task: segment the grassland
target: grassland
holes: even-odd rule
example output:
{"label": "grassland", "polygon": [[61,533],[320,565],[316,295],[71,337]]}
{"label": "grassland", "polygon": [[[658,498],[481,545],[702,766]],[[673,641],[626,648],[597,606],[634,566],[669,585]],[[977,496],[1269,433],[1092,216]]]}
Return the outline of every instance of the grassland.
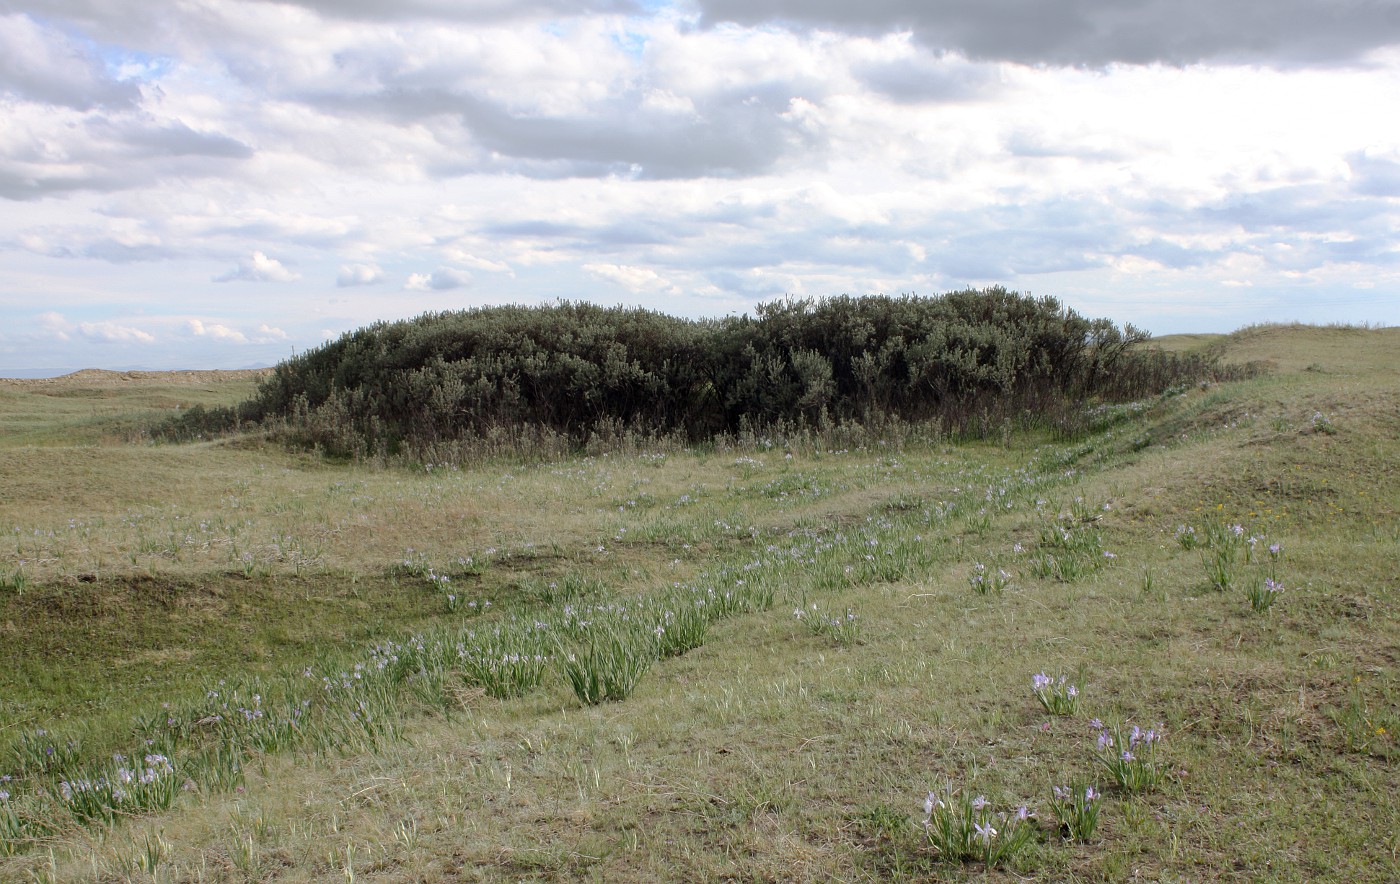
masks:
{"label": "grassland", "polygon": [[[1400,530],[1400,330],[1266,326],[1208,339],[1158,341],[1272,364],[1268,376],[1102,411],[1091,436],[1066,444],[1012,435],[988,444],[874,438],[787,449],[780,439],[720,450],[627,450],[551,463],[381,469],[322,460],[246,438],[175,446],[141,444],[139,431],[151,410],[240,400],[251,380],[85,377],[1,387],[0,624],[0,776],[0,880],[111,881],[755,880],[1390,881],[1400,879],[1397,563]],[[1036,812],[1035,838],[996,866],[940,856],[921,825],[928,792]],[[83,821],[60,789],[150,740],[170,759],[176,790],[151,811]],[[565,670],[610,635],[649,667],[626,699],[587,705],[571,689]],[[540,684],[502,700],[472,666],[492,637],[539,635]],[[1091,719],[1166,735],[1138,748],[1149,782],[1134,790],[1115,782]],[[1096,831],[1070,839],[1051,808],[1052,787],[1093,785],[1104,793]],[[662,654],[639,638],[688,601],[706,614],[697,646]],[[1040,672],[1080,688],[1074,714],[1051,714],[1031,692]],[[291,730],[269,731],[276,704],[296,700],[312,711]],[[207,723],[232,695],[246,723]],[[391,656],[417,662],[394,678],[374,675]]]}

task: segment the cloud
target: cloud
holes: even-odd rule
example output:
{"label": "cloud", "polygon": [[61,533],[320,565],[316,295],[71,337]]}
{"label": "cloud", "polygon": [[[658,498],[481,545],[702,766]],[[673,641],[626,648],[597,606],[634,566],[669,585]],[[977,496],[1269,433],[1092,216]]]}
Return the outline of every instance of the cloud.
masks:
{"label": "cloud", "polygon": [[197,336],[205,336],[235,343],[247,343],[248,338],[241,332],[221,324],[215,324],[205,325],[201,320],[193,319],[187,322],[186,327],[190,334]]}
{"label": "cloud", "polygon": [[441,291],[451,290],[469,286],[474,282],[470,273],[452,268],[440,267],[428,274],[411,274],[405,286],[409,290],[424,291],[428,290]]}
{"label": "cloud", "polygon": [[493,261],[479,257],[456,247],[445,249],[445,254],[454,262],[471,268],[488,272],[508,274],[513,274],[512,269],[508,263],[501,261]]}
{"label": "cloud", "polygon": [[[272,60],[249,75],[290,101],[343,121],[369,126],[389,124],[387,137],[400,142],[409,132],[431,135],[432,144],[414,146],[424,172],[435,180],[484,173],[518,174],[543,179],[594,177],[652,180],[708,176],[733,178],[765,173],[821,147],[821,132],[811,115],[828,91],[821,59],[803,40],[783,33],[693,33],[668,20],[633,20],[624,25],[599,17],[534,31],[517,27],[462,30],[412,25],[389,41],[382,32],[353,32],[333,37],[318,59]],[[382,144],[377,139],[354,142],[352,149]],[[628,41],[645,47],[639,56]]]}
{"label": "cloud", "polygon": [[27,14],[0,15],[0,93],[8,93],[24,100],[82,110],[98,107],[121,107],[134,105],[140,98],[139,87],[112,77],[92,44],[77,40],[52,27],[45,27]]}
{"label": "cloud", "polygon": [[990,97],[1000,86],[996,70],[989,65],[972,63],[955,55],[937,56],[918,52],[902,58],[871,60],[852,65],[852,74],[866,87],[899,103],[945,103]]}
{"label": "cloud", "polygon": [[86,126],[95,143],[108,142],[125,146],[128,157],[204,157],[226,159],[247,159],[255,153],[248,145],[223,134],[197,131],[178,119],[158,125],[143,119],[115,119],[100,117],[87,120]]}
{"label": "cloud", "polygon": [[37,228],[20,233],[15,242],[22,248],[32,253],[57,258],[92,258],[116,264],[161,260],[174,257],[178,254],[163,242],[159,236],[142,229],[137,225],[113,221],[104,229],[95,229],[89,226],[62,228]]}
{"label": "cloud", "polygon": [[299,279],[300,275],[287,269],[277,260],[269,257],[260,251],[254,251],[249,258],[240,259],[237,268],[214,278],[215,282],[243,281],[264,282],[290,282]]}
{"label": "cloud", "polygon": [[1400,42],[1400,12],[1394,4],[1364,0],[1231,0],[1138,0],[1129,4],[1116,0],[979,0],[975,2],[928,2],[924,0],[868,0],[859,4],[840,0],[697,0],[704,24],[712,27],[727,21],[750,27],[778,24],[856,34],[911,32],[917,42],[934,49],[959,51],[977,60],[997,60],[1031,64],[1104,66],[1112,63],[1185,65],[1210,60],[1259,62],[1281,66],[1359,62],[1369,51]]}
{"label": "cloud", "polygon": [[104,321],[105,322],[84,322],[76,324],[79,333],[90,340],[102,343],[121,342],[153,343],[157,340],[153,335],[134,327],[121,325],[117,323]]}
{"label": "cloud", "polygon": [[43,332],[61,341],[69,341],[72,327],[61,313],[51,311],[40,313],[37,318],[39,326]]}
{"label": "cloud", "polygon": [[117,177],[104,171],[74,168],[73,166],[44,168],[34,163],[14,162],[0,155],[0,198],[21,201],[35,200],[50,196],[62,195],[89,190],[108,190],[121,188],[123,184]]}
{"label": "cloud", "polygon": [[[697,0],[693,5],[617,0],[207,0],[169,5],[130,0],[0,0],[0,199],[25,201],[0,214],[0,316],[41,305],[53,315],[6,339],[36,341],[27,361],[47,364],[52,353],[100,352],[110,362],[123,333],[135,359],[237,365],[318,344],[317,333],[439,308],[476,277],[472,303],[533,303],[556,296],[628,300],[696,316],[750,310],[754,301],[792,294],[930,291],[994,282],[1053,295],[1093,291],[1121,319],[1148,324],[1174,285],[1176,315],[1188,314],[1193,291],[1242,292],[1223,282],[1247,280],[1263,299],[1228,314],[1262,322],[1278,304],[1309,306],[1305,286],[1374,286],[1349,320],[1396,321],[1400,172],[1396,122],[1381,112],[1400,91],[1400,49],[1370,48],[1397,42],[1392,0],[1245,0],[1220,6],[1200,0],[1079,0],[838,3],[834,0]],[[293,281],[241,290],[237,315],[217,281]]]}
{"label": "cloud", "polygon": [[185,331],[191,336],[210,339],[222,343],[241,344],[265,344],[283,341],[288,339],[287,333],[281,329],[263,323],[259,325],[255,333],[251,335],[230,326],[219,323],[207,323],[198,319],[189,319],[184,324]]}
{"label": "cloud", "polygon": [[339,287],[349,287],[376,284],[384,279],[383,271],[375,264],[357,263],[353,264],[340,265],[335,284]]}
{"label": "cloud", "polygon": [[[289,0],[295,5],[311,9],[326,17],[362,20],[397,21],[432,20],[494,23],[514,20],[561,16],[568,17],[595,13],[610,14],[635,14],[644,11],[644,4],[627,0],[473,0],[469,2],[454,0],[410,0],[388,3],[377,0]],[[286,2],[286,0],[258,0],[258,2]]]}
{"label": "cloud", "polygon": [[433,170],[435,175],[458,175],[473,171],[507,172],[541,178],[617,176],[640,179],[665,179],[703,176],[739,177],[767,172],[805,145],[809,149],[818,138],[801,124],[801,94],[780,84],[757,84],[741,93],[716,96],[698,105],[696,116],[680,118],[641,107],[639,95],[629,95],[575,115],[543,115],[519,113],[473,94],[456,94],[433,89],[390,91],[355,103],[362,109],[391,115],[406,123],[416,119],[447,115],[461,121],[465,146],[475,146],[476,159],[457,157]]}
{"label": "cloud", "polygon": [[178,119],[163,119],[135,110],[80,110],[25,101],[4,102],[6,121],[0,132],[0,197],[25,201],[82,191],[108,192],[149,186],[160,181],[225,176],[254,153],[242,142],[217,132],[199,130]]}
{"label": "cloud", "polygon": [[1392,159],[1363,152],[1357,152],[1346,158],[1352,177],[1352,189],[1359,194],[1377,197],[1400,197],[1400,158]]}
{"label": "cloud", "polygon": [[588,263],[583,265],[583,269],[598,278],[606,280],[638,293],[657,292],[679,294],[681,290],[650,268],[613,264]]}
{"label": "cloud", "polygon": [[71,322],[61,313],[54,311],[46,311],[37,317],[38,325],[43,333],[64,342],[72,341],[75,335],[86,341],[99,344],[124,343],[150,344],[156,342],[156,337],[142,329],[112,321],[97,321]]}
{"label": "cloud", "polygon": [[749,300],[756,301],[776,299],[786,294],[801,294],[801,287],[794,284],[790,278],[781,278],[755,268],[742,272],[727,270],[715,270],[705,274],[707,281],[722,291],[740,295]]}

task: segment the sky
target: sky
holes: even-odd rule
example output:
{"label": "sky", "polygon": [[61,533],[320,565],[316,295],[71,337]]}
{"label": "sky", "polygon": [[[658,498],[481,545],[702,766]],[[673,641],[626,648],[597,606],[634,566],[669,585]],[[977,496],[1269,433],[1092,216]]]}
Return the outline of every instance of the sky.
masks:
{"label": "sky", "polygon": [[1157,333],[1223,332],[1256,322],[1400,323],[1400,0],[268,0],[0,0],[0,376],[49,376],[84,368],[237,368],[268,365],[372,322],[480,306],[576,300],[638,306],[692,318],[747,314],[763,301],[851,294],[927,295],[998,284]]}

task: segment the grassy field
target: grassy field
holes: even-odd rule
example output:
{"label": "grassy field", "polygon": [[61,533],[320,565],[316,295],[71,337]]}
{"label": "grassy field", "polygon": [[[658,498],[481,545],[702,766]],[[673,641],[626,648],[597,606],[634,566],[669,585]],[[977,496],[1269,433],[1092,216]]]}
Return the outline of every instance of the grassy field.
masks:
{"label": "grassy field", "polygon": [[899,438],[786,449],[781,440],[719,451],[637,450],[551,463],[378,469],[286,451],[251,438],[162,447],[140,442],[151,412],[236,401],[251,390],[252,377],[87,374],[48,382],[0,382],[0,648],[0,881],[816,881],[903,880],[1400,881],[1400,617],[1400,330],[1267,326],[1156,343],[1269,364],[1268,376],[1101,411],[1095,433],[1069,444],[1014,436],[969,446]]}

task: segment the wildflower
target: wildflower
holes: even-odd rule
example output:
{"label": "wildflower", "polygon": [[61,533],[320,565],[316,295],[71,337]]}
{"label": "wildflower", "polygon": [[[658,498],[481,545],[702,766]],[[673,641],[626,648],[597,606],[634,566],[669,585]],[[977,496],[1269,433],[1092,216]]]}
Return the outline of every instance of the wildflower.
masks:
{"label": "wildflower", "polygon": [[998,834],[996,829],[989,822],[985,825],[974,823],[974,827],[977,837],[981,838],[985,844],[990,844],[990,841]]}
{"label": "wildflower", "polygon": [[983,795],[977,795],[971,803],[972,808],[977,811],[981,811],[988,806],[990,802]]}

